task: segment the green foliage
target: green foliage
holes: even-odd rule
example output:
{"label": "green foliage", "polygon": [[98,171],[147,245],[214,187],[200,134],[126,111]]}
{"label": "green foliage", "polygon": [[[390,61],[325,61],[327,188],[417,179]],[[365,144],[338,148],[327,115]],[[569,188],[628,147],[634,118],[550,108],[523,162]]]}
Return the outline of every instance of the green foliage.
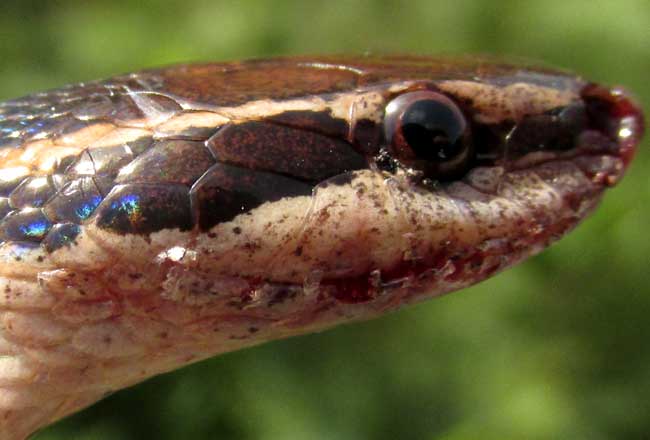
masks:
{"label": "green foliage", "polygon": [[[598,214],[565,240],[537,258],[474,288],[423,304],[379,320],[229,354],[153,380],[117,394],[90,409],[40,433],[36,439],[342,439],[578,439],[643,438],[650,432],[649,265],[650,184],[647,141],[625,181],[608,195]],[[535,2],[460,0],[454,2],[377,0],[309,2],[295,0],[234,2],[202,0],[143,0],[51,1],[3,0],[0,12],[0,98],[8,98],[59,85],[167,63],[194,60],[217,60],[286,54],[363,51],[429,53],[484,52],[533,58],[580,72],[595,80],[626,85],[650,108],[650,3],[644,0],[590,1],[570,0]]]}

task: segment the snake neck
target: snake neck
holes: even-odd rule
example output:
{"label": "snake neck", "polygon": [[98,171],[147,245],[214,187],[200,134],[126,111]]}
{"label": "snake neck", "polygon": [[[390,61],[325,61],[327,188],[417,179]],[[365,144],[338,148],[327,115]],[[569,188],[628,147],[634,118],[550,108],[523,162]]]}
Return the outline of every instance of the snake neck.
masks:
{"label": "snake neck", "polygon": [[[0,264],[0,440],[18,440],[121,389],[135,384],[148,378],[221,353],[235,350],[269,340],[331,326],[342,319],[338,314],[324,315],[327,319],[317,321],[317,326],[308,325],[313,316],[322,316],[315,312],[303,313],[299,303],[293,304],[289,301],[277,310],[279,314],[295,307],[295,320],[275,321],[245,309],[238,316],[224,309],[222,296],[206,294],[205,298],[174,296],[162,286],[169,285],[169,277],[148,272],[147,286],[137,284],[139,278],[129,277],[127,269],[119,268],[103,276],[97,274],[107,269],[90,274],[69,269],[30,272],[27,266],[19,268]],[[126,281],[120,279],[118,273],[125,274]]]}

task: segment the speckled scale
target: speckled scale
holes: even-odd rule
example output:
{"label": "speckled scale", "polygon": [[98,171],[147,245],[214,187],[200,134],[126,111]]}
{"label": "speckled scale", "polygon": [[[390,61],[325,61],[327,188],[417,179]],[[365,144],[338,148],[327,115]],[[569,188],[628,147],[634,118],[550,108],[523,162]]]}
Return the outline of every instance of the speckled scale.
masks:
{"label": "speckled scale", "polygon": [[231,125],[221,129],[207,141],[208,148],[219,161],[251,169],[278,173],[311,182],[317,183],[335,175],[342,174],[348,171],[368,167],[368,161],[346,142],[307,131],[261,122],[246,122],[241,124]]}

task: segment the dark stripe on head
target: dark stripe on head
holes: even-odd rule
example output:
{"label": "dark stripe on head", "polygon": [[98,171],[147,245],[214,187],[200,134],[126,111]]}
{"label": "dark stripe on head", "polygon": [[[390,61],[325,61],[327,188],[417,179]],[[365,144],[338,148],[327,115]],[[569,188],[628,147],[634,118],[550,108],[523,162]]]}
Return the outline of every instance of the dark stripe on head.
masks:
{"label": "dark stripe on head", "polygon": [[261,62],[247,62],[249,63],[210,64],[174,67],[158,71],[145,72],[142,76],[143,80],[156,79],[158,84],[151,84],[155,88],[201,105],[234,106],[260,99],[280,100],[304,96],[324,94],[356,88],[359,75],[351,70],[333,68],[329,69],[291,63]]}
{"label": "dark stripe on head", "polygon": [[517,123],[507,139],[507,145],[508,155],[522,155],[534,151],[564,151],[575,147],[578,136],[586,127],[587,119],[584,104],[579,101],[572,105],[552,110],[544,114],[527,116],[521,121]]}

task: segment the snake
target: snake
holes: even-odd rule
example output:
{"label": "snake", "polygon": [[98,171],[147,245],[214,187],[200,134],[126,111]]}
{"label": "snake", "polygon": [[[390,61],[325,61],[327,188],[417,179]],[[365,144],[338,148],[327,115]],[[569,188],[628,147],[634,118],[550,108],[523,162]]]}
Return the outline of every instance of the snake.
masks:
{"label": "snake", "polygon": [[540,252],[592,213],[606,190],[621,181],[645,129],[641,108],[625,89],[598,84],[558,69],[485,57],[365,56],[296,57],[176,65],[67,86],[0,103],[0,439],[20,439],[116,391],[190,363],[260,343],[377,317],[399,308],[472,285]]}

